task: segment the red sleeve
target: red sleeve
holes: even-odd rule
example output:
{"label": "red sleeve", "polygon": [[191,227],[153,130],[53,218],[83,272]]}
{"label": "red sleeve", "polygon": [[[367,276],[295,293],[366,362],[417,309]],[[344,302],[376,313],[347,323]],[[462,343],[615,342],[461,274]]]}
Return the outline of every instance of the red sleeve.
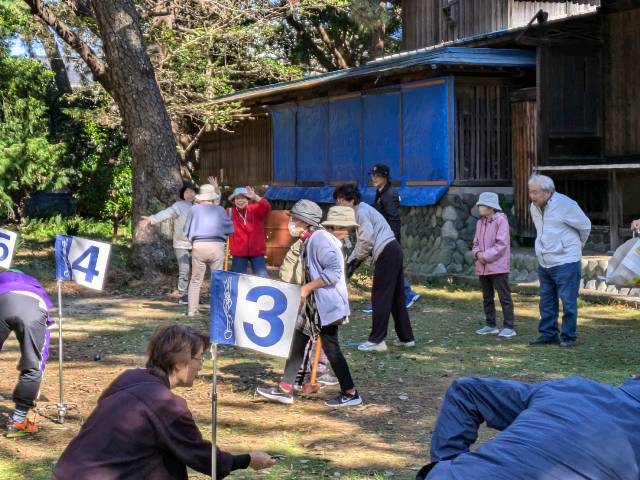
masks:
{"label": "red sleeve", "polygon": [[267,199],[262,196],[259,201],[255,203],[249,205],[249,209],[262,221],[269,213],[271,209],[271,206]]}

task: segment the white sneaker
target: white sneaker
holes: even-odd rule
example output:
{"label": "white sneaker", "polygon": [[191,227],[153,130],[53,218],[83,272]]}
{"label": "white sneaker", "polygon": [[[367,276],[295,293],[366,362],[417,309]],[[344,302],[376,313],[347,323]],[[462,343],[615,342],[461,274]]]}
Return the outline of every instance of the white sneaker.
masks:
{"label": "white sneaker", "polygon": [[481,335],[496,335],[500,333],[500,332],[499,328],[486,326],[476,331],[476,334]]}
{"label": "white sneaker", "polygon": [[277,387],[272,388],[257,388],[255,392],[267,399],[271,401],[289,405],[294,403],[293,393],[284,392]]}
{"label": "white sneaker", "polygon": [[382,342],[378,343],[373,343],[368,341],[363,343],[358,346],[358,350],[361,351],[381,351],[379,352],[387,351],[387,346],[384,340]]}
{"label": "white sneaker", "polygon": [[499,336],[500,337],[509,338],[513,337],[517,335],[516,331],[513,329],[508,328],[504,328],[500,331]]}
{"label": "white sneaker", "polygon": [[416,344],[415,341],[401,342],[403,341],[397,340],[394,342],[394,346],[407,348],[411,348],[415,347]]}

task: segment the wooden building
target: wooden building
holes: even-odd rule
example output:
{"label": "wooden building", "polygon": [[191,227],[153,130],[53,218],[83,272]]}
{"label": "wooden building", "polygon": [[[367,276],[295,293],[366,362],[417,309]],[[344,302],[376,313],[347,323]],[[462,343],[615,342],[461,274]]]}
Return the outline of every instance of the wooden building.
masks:
{"label": "wooden building", "polygon": [[413,50],[471,37],[491,32],[510,30],[527,25],[539,10],[546,11],[549,21],[592,11],[600,4],[600,0],[571,0],[567,1],[557,0],[538,1],[518,0],[402,0],[403,28],[403,46],[405,50]]}
{"label": "wooden building", "polygon": [[244,122],[234,127],[235,133],[212,133],[200,145],[201,176],[224,173],[225,185],[246,184],[249,178],[256,184],[268,184],[267,197],[276,200],[295,200],[304,197],[321,202],[331,202],[333,188],[337,183],[354,182],[371,195],[368,172],[373,164],[383,162],[389,165],[405,206],[422,206],[435,204],[452,186],[510,186],[512,181],[511,156],[511,92],[534,84],[535,52],[530,49],[504,49],[444,47],[396,55],[378,60],[361,67],[310,77],[301,80],[247,90],[222,98],[217,101],[240,101],[257,115],[257,120]]}
{"label": "wooden building", "polygon": [[[405,47],[419,49],[379,59],[363,66],[240,92],[217,101],[242,101],[257,117],[234,127],[235,133],[209,133],[200,145],[201,176],[224,173],[226,185],[249,183],[269,185],[271,198],[293,201],[303,196],[320,201],[329,201],[334,184],[351,180],[367,191],[367,172],[373,162],[390,163],[405,206],[433,205],[444,193],[453,189],[485,189],[513,193],[517,233],[523,237],[535,235],[528,212],[527,179],[534,171],[548,174],[557,182],[558,190],[576,199],[594,222],[591,247],[603,252],[615,247],[629,234],[628,223],[640,214],[640,107],[640,0],[587,0],[534,2],[523,0],[403,0]],[[549,15],[536,15],[540,8]]]}

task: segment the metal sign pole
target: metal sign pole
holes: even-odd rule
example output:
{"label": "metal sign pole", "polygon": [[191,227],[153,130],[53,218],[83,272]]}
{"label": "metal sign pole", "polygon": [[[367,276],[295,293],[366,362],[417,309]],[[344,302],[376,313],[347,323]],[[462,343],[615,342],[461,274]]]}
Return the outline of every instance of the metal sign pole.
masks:
{"label": "metal sign pole", "polygon": [[213,371],[212,378],[212,461],[212,479],[215,480],[217,473],[217,395],[217,344],[212,342],[210,349],[212,360],[212,367]]}
{"label": "metal sign pole", "polygon": [[64,403],[64,390],[63,367],[63,351],[62,328],[62,293],[61,289],[62,281],[58,280],[57,284],[58,290],[58,324],[59,336],[58,340],[59,372],[59,403],[57,404],[58,416],[58,423],[65,423],[66,407]]}

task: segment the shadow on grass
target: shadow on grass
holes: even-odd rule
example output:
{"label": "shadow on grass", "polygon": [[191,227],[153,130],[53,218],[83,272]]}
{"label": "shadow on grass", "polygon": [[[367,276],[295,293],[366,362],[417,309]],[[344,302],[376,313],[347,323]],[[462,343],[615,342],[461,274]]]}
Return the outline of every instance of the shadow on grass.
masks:
{"label": "shadow on grass", "polygon": [[[229,430],[229,439],[235,434],[248,438],[270,437],[276,443],[283,435],[305,452],[284,449],[272,452],[290,455],[271,472],[237,472],[234,477],[298,479],[331,477],[338,471],[343,479],[376,478],[391,470],[396,478],[414,478],[413,468],[390,468],[370,453],[402,456],[413,466],[426,462],[429,432],[445,390],[453,379],[463,376],[492,376],[536,381],[575,374],[617,385],[640,369],[640,315],[627,309],[588,305],[581,308],[579,325],[580,345],[572,350],[555,347],[528,347],[528,340],[537,336],[537,297],[515,295],[518,337],[506,340],[495,337],[479,337],[474,332],[485,323],[479,292],[450,287],[437,289],[419,288],[423,297],[410,312],[417,343],[414,349],[391,348],[386,353],[361,353],[354,348],[357,343],[366,339],[371,323],[370,316],[357,312],[358,305],[354,303],[352,321],[340,329],[343,349],[357,386],[364,398],[365,407],[336,411],[326,410],[320,402],[337,393],[337,389],[323,391],[317,396],[298,396],[294,407],[275,405],[250,397],[257,386],[275,384],[282,371],[283,361],[232,347],[221,347],[219,351],[220,386],[237,395],[230,398],[221,395],[220,408],[231,412],[219,426]],[[129,318],[120,318],[112,303],[99,301],[83,306],[92,314],[80,314],[65,323],[66,370],[91,372],[93,353],[102,353],[101,366],[124,369],[133,362],[142,365],[147,340],[157,324],[176,320],[166,319],[175,313],[178,320],[206,331],[209,325],[206,317],[190,319],[180,315],[181,308],[164,302],[160,304],[141,299],[142,311]],[[346,447],[369,452],[365,467],[342,468],[318,457]],[[191,394],[201,396],[211,388],[211,360],[207,359],[202,375]],[[193,414],[205,433],[211,418],[206,409],[206,401],[201,400]],[[314,432],[312,445],[305,445],[306,432]],[[54,338],[50,363],[56,361],[56,343]],[[18,351],[13,347],[6,351],[16,355]],[[105,378],[103,388],[113,379]],[[391,327],[388,340],[395,336]]]}

